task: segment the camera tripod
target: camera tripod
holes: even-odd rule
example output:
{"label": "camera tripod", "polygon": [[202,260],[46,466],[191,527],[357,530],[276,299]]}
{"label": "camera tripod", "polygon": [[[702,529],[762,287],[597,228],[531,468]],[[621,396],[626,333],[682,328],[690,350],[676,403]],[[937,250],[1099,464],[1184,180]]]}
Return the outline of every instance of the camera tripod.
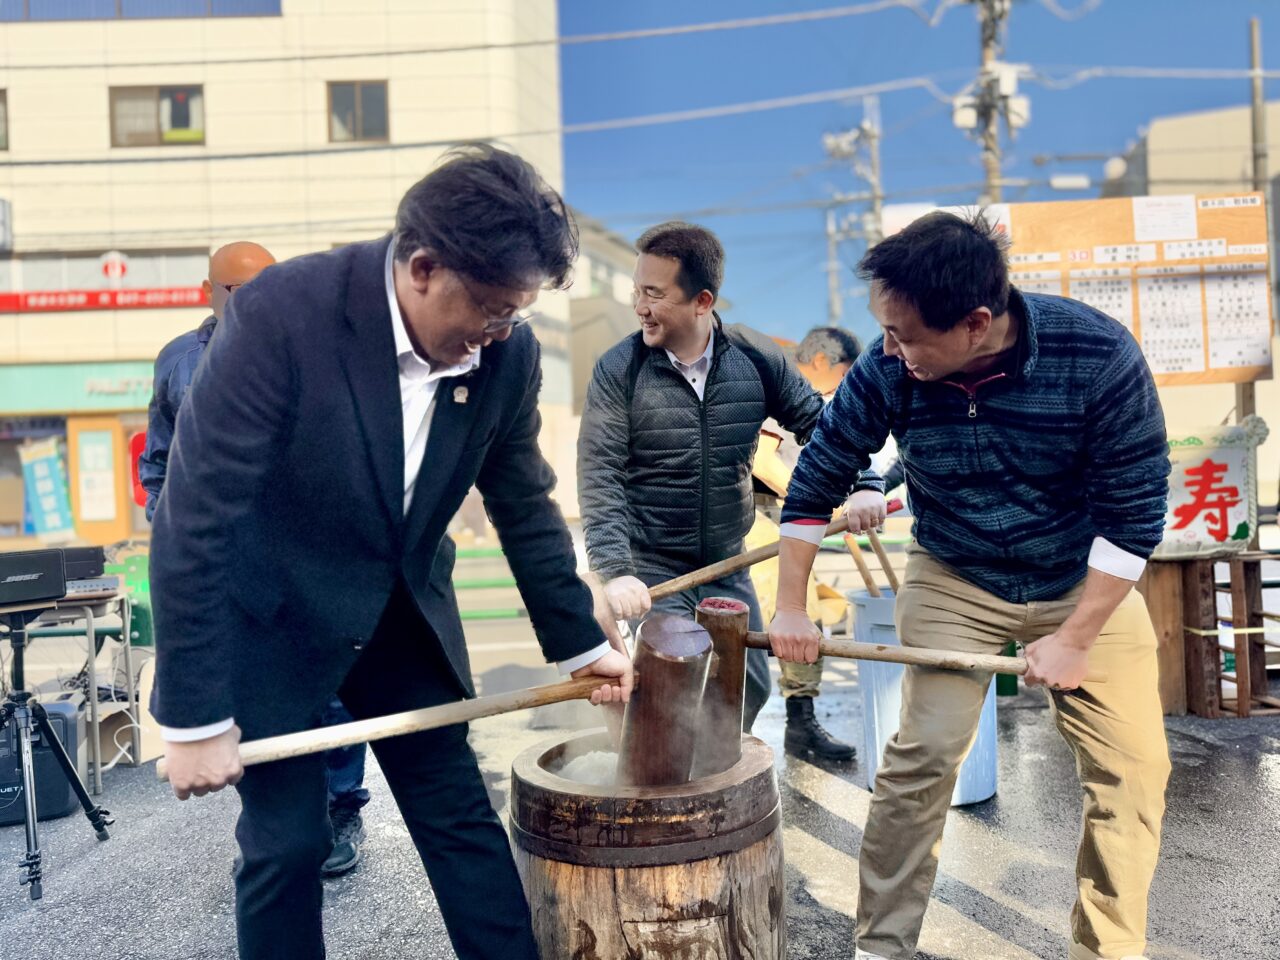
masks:
{"label": "camera tripod", "polygon": [[107,811],[93,803],[71,760],[49,721],[45,709],[25,687],[24,658],[27,624],[44,611],[37,609],[0,613],[0,619],[7,623],[13,652],[12,689],[0,705],[0,733],[14,723],[21,763],[27,854],[19,863],[20,885],[29,885],[30,900],[42,899],[42,855],[39,847],[32,742],[33,731],[37,731],[53,754],[100,841],[109,839],[108,826],[114,822]]}

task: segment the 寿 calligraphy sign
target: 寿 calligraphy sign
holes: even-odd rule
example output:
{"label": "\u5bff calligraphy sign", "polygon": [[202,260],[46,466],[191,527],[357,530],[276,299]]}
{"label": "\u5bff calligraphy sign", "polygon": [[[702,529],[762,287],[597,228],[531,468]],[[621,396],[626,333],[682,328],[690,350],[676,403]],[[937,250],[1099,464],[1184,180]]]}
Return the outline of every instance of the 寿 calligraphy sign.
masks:
{"label": "\u5bff calligraphy sign", "polygon": [[1171,530],[1188,529],[1197,519],[1203,519],[1205,531],[1212,540],[1221,543],[1231,540],[1248,540],[1251,533],[1247,518],[1240,518],[1238,509],[1244,502],[1238,485],[1229,485],[1224,481],[1229,471],[1239,474],[1240,468],[1233,470],[1226,458],[1220,463],[1207,456],[1201,463],[1184,467],[1183,477],[1190,500],[1174,507],[1172,513],[1177,522],[1172,525]]}
{"label": "\u5bff calligraphy sign", "polygon": [[1159,558],[1222,555],[1246,549],[1257,527],[1256,448],[1267,436],[1267,427],[1261,417],[1251,416],[1239,425],[1217,427],[1170,437],[1169,442],[1172,469],[1164,539],[1154,555]]}

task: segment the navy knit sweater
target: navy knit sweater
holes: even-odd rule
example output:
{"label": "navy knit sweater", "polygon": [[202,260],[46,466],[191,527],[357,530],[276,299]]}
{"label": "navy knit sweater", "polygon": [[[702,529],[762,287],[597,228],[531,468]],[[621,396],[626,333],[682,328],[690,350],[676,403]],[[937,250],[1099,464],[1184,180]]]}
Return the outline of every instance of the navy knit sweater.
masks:
{"label": "navy knit sweater", "polygon": [[1150,371],[1134,338],[1121,324],[1087,305],[1057,296],[1014,293],[1010,308],[1022,321],[1016,358],[1009,371],[970,390],[953,383],[913,381],[899,358],[885,356],[881,337],[864,351],[822,416],[793,473],[781,520],[828,518],[892,432],[905,466],[917,542],[969,581],[1010,602],[1021,603],[1059,597],[1084,578],[1092,540],[1099,535],[1125,551],[1148,558],[1162,537],[1170,468],[1163,415]]}

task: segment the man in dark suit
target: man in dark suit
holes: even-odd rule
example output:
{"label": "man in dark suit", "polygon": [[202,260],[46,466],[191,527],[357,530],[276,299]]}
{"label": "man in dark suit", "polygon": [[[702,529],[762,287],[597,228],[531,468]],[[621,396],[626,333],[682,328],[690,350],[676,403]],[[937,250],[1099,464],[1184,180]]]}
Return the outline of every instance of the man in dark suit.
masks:
{"label": "man in dark suit", "polygon": [[[170,781],[180,799],[237,783],[243,807],[236,831],[244,862],[236,877],[239,947],[244,958],[323,958],[319,868],[327,853],[325,763],[319,754],[241,770],[237,742],[312,727],[335,691],[357,719],[437,704],[474,695],[451,576],[454,550],[445,528],[473,483],[484,496],[546,657],[574,676],[601,676],[593,703],[627,699],[632,682],[630,661],[611,646],[593,614],[592,596],[575,574],[571,539],[550,496],[555,478],[538,449],[539,349],[524,313],[543,286],[564,286],[576,251],[576,231],[560,197],[522,159],[478,145],[457,151],[402,198],[393,237],[279,263],[239,290],[212,340],[181,412],[154,527],[151,566],[157,637],[156,717],[164,727]],[[456,952],[460,958],[537,958],[529,915],[504,832],[491,806],[463,725],[376,742],[373,748],[426,868]]]}

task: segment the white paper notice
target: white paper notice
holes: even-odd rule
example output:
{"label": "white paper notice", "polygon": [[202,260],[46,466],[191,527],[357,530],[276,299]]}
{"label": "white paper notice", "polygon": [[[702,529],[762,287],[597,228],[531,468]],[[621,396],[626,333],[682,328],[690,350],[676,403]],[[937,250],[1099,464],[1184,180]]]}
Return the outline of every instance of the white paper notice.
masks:
{"label": "white paper notice", "polygon": [[1166,242],[1164,246],[1164,255],[1166,260],[1178,260],[1201,259],[1215,257],[1222,257],[1227,255],[1227,242],[1224,238]]}
{"label": "white paper notice", "polygon": [[1047,263],[1056,263],[1061,261],[1061,252],[1053,252],[1025,253],[1010,255],[1009,259],[1010,265],[1031,265]]}
{"label": "white paper notice", "polygon": [[117,496],[112,434],[108,431],[84,430],[78,434],[80,519],[87,521],[110,521],[115,519]]}
{"label": "white paper notice", "polygon": [[1093,258],[1095,263],[1107,264],[1150,262],[1157,260],[1157,245],[1153,243],[1135,243],[1094,247]]}
{"label": "white paper notice", "polygon": [[1174,195],[1169,196],[1133,197],[1133,207],[1135,240],[1139,242],[1148,241],[1187,240],[1197,238],[1196,204],[1194,195]]}
{"label": "white paper notice", "polygon": [[1010,281],[1023,293],[1049,294],[1058,296],[1062,296],[1062,274],[1057,271],[1018,271],[1010,274]]}
{"label": "white paper notice", "polygon": [[1266,263],[1242,264],[1215,264],[1206,266],[1204,281],[1209,335],[1210,365],[1215,368],[1265,366],[1270,365],[1270,322],[1267,294]]}
{"label": "white paper notice", "polygon": [[1199,209],[1225,209],[1245,207],[1257,207],[1262,205],[1262,197],[1257,195],[1217,197],[1202,198],[1198,202]]}
{"label": "white paper notice", "polygon": [[1074,270],[1070,272],[1070,297],[1093,307],[1123,324],[1129,331],[1133,333],[1133,278],[1131,269],[1121,267]]}
{"label": "white paper notice", "polygon": [[1196,264],[1139,269],[1138,292],[1140,330],[1142,349],[1154,373],[1180,373],[1201,372],[1205,370],[1203,317],[1200,269]]}

